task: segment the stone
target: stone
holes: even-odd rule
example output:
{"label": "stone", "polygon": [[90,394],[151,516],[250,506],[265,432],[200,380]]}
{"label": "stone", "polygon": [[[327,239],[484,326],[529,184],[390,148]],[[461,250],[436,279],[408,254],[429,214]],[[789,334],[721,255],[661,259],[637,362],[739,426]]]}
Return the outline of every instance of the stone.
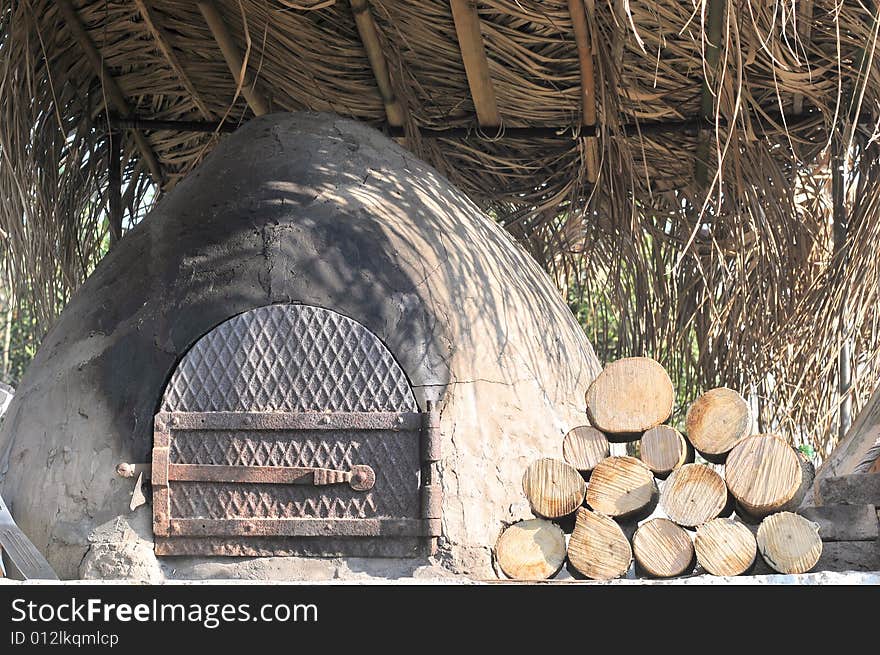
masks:
{"label": "stone", "polygon": [[88,538],[90,545],[79,567],[79,578],[84,579],[99,579],[130,580],[153,583],[161,582],[164,578],[160,565],[153,552],[151,520],[149,508],[141,507],[129,517],[121,516],[95,528]]}

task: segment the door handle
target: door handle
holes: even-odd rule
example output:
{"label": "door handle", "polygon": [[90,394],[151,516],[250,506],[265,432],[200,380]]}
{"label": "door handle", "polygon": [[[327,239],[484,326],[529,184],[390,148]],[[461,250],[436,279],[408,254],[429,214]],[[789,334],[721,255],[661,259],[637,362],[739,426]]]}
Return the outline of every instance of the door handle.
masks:
{"label": "door handle", "polygon": [[[171,463],[168,467],[168,480],[243,483],[308,484],[323,486],[346,483],[355,491],[367,491],[374,486],[376,478],[374,470],[369,465],[353,465],[348,471],[318,467],[243,466],[187,464],[177,464]],[[151,466],[147,464],[131,464],[123,462],[115,468],[120,477],[133,477],[141,475],[146,479],[151,477]]]}
{"label": "door handle", "polygon": [[311,484],[317,486],[323,486],[347,483],[354,491],[367,491],[374,486],[376,478],[375,473],[369,465],[354,465],[348,470],[341,470],[316,467],[250,466],[207,465],[191,464],[177,464],[171,463],[168,467],[168,481],[196,481],[238,483],[295,484]]}

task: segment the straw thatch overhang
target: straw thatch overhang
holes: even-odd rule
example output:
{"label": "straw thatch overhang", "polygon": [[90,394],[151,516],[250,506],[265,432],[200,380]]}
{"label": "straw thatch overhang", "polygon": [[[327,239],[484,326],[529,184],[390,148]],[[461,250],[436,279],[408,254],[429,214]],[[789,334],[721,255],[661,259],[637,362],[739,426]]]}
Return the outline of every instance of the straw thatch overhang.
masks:
{"label": "straw thatch overhang", "polygon": [[855,402],[866,397],[877,380],[880,267],[874,249],[880,234],[880,174],[871,164],[880,105],[877,9],[869,2],[737,0],[289,0],[161,1],[5,0],[0,15],[0,228],[5,239],[7,268],[21,289],[32,289],[38,314],[47,320],[91,267],[100,249],[100,222],[109,213],[113,238],[142,215],[158,190],[168,190],[193,169],[227,131],[263,112],[305,110],[329,111],[373,124],[441,171],[509,229],[559,281],[587,297],[594,340],[609,354],[647,352],[665,359],[687,391],[721,381],[760,398],[763,424],[831,436],[839,400],[837,370],[841,352],[852,370]]}

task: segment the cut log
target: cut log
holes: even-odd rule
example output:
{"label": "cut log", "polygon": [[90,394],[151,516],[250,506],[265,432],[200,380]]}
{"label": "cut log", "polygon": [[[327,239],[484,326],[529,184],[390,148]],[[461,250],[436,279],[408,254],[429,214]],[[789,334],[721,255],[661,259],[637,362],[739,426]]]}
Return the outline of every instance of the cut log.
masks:
{"label": "cut log", "polygon": [[673,385],[666,370],[653,359],[642,357],[620,359],[606,366],[589,387],[586,393],[587,412],[593,425],[604,432],[614,434],[641,433],[667,420],[672,412],[674,397]]}
{"label": "cut log", "polygon": [[657,488],[652,472],[644,463],[634,457],[624,456],[616,456],[607,458],[598,464],[592,472],[586,494],[586,502],[592,509],[612,517],[627,517],[642,512],[649,512],[656,500]]}
{"label": "cut log", "polygon": [[706,464],[687,464],[672,473],[664,486],[659,505],[670,519],[681,526],[696,527],[718,517],[725,509],[730,507],[728,490],[723,478]]}
{"label": "cut log", "polygon": [[504,574],[509,578],[517,580],[539,580],[551,578],[562,569],[566,555],[565,536],[560,528],[549,521],[541,519],[530,519],[513,524],[503,532],[497,541],[495,551],[498,564]]}
{"label": "cut log", "polygon": [[823,543],[823,551],[814,569],[818,571],[832,571],[836,572],[855,571],[880,571],[880,541],[840,541],[840,542]]}
{"label": "cut log", "polygon": [[652,577],[665,578],[679,576],[693,569],[695,552],[691,538],[686,531],[668,519],[656,518],[645,522],[636,531],[633,537],[633,553],[637,566]]}
{"label": "cut log", "polygon": [[819,535],[823,542],[852,541],[871,541],[880,538],[880,525],[874,505],[831,505],[833,506],[807,507],[798,509],[797,513],[811,521],[819,525]]}
{"label": "cut log", "polygon": [[720,463],[724,461],[728,453],[740,442],[750,434],[753,420],[749,405],[741,395],[733,390],[721,387],[709,391],[700,396],[689,408],[686,419],[686,432],[695,449],[709,461]]}
{"label": "cut log", "polygon": [[693,460],[694,456],[693,448],[679,431],[669,425],[660,425],[649,429],[643,434],[640,445],[640,458],[658,478],[664,479],[674,470]]}
{"label": "cut log", "polygon": [[575,528],[569,540],[568,549],[568,557],[571,564],[577,572],[591,579],[604,580],[617,578],[626,574],[632,561],[632,551],[628,539],[615,521],[604,515],[581,508],[577,513]]}
{"label": "cut log", "polygon": [[523,490],[534,512],[540,516],[552,519],[561,517],[572,513],[583,503],[587,485],[578,471],[573,467],[559,460],[545,458],[533,462],[527,469],[523,478]]}
{"label": "cut log", "polygon": [[801,469],[801,484],[792,499],[780,508],[780,511],[785,511],[796,512],[803,502],[807,494],[812,487],[815,479],[816,473],[815,467],[809,459],[804,454],[797,450],[795,450]]}
{"label": "cut log", "polygon": [[779,573],[790,574],[806,573],[816,566],[822,553],[823,545],[818,533],[819,525],[799,515],[789,512],[780,512],[766,517],[757,530],[757,543],[763,558],[770,567]]}
{"label": "cut log", "polygon": [[710,574],[718,576],[736,576],[748,572],[754,566],[757,550],[756,540],[751,530],[744,525],[732,519],[718,518],[703,524],[697,528],[694,544],[698,563]]}
{"label": "cut log", "polygon": [[610,455],[610,445],[604,434],[592,426],[580,426],[572,429],[565,436],[563,440],[563,457],[565,461],[583,474],[588,474],[604,459]]}
{"label": "cut log", "polygon": [[795,451],[780,437],[770,434],[749,436],[734,447],[727,458],[725,472],[727,485],[730,491],[744,510],[753,516],[761,518],[780,509],[794,498],[800,487],[802,479],[801,464]]}
{"label": "cut log", "polygon": [[844,504],[872,504],[880,507],[880,473],[867,473],[865,474],[854,474],[836,477],[830,477],[818,480],[817,501],[821,505]]}

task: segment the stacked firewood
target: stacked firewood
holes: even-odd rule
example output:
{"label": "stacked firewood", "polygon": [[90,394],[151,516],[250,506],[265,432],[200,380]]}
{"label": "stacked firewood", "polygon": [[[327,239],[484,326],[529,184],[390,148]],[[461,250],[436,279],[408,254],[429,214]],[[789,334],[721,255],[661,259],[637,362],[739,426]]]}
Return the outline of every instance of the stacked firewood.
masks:
{"label": "stacked firewood", "polygon": [[[778,434],[752,434],[753,418],[748,402],[734,390],[719,387],[703,394],[687,411],[684,435],[666,423],[673,412],[674,390],[668,374],[660,364],[650,358],[627,358],[609,364],[586,391],[586,408],[589,424],[569,430],[561,444],[561,457],[535,460],[524,473],[523,490],[537,518],[515,523],[502,532],[496,546],[496,561],[503,575],[515,579],[543,579],[555,576],[565,564],[573,576],[604,580],[622,577],[631,571],[645,577],[676,577],[696,572],[728,576],[746,574],[762,562],[760,569],[784,573],[804,573],[815,567],[823,550],[817,524],[795,512],[814,479],[812,463]],[[613,442],[637,442],[630,450],[639,456],[611,456]]]}

